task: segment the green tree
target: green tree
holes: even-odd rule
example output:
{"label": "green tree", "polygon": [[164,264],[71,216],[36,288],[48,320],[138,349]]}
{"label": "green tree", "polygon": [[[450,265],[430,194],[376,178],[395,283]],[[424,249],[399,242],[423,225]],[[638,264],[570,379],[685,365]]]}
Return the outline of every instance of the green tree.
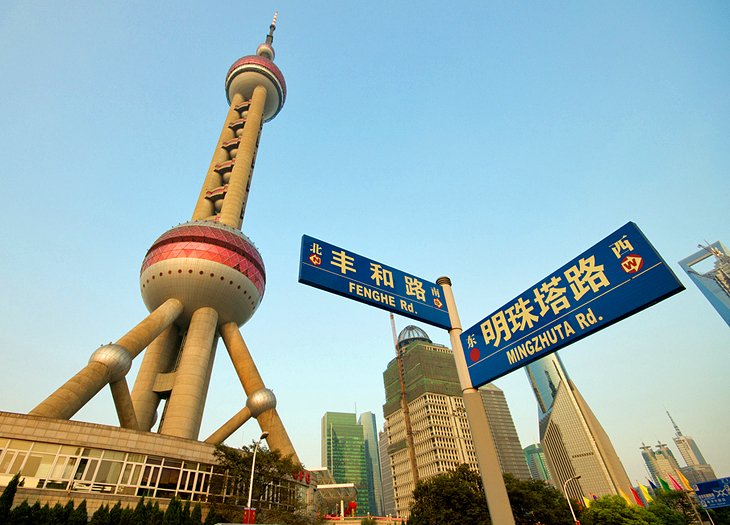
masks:
{"label": "green tree", "polygon": [[[691,523],[696,520],[698,509],[696,503],[683,491],[660,491],[655,494],[654,500],[649,505],[648,509],[656,514],[661,514],[667,517],[667,519],[673,519],[672,525],[674,523],[682,525]],[[670,509],[674,514],[665,510]],[[681,520],[677,522],[677,517]]]}
{"label": "green tree", "polygon": [[86,525],[88,522],[88,517],[87,504],[85,498],[75,509],[71,515],[68,520],[68,525]]}
{"label": "green tree", "polygon": [[90,522],[91,525],[109,525],[109,509],[107,505],[102,505],[97,510],[92,516]]}
{"label": "green tree", "polygon": [[224,518],[218,513],[214,502],[210,507],[209,511],[204,522],[204,525],[215,525],[216,523],[223,522]]}
{"label": "green tree", "polygon": [[145,502],[144,497],[141,497],[136,506],[132,514],[130,521],[130,525],[146,525],[148,521],[147,518],[147,507]]}
{"label": "green tree", "polygon": [[483,491],[480,476],[471,470],[468,465],[462,464],[456,470],[432,477],[424,481],[419,481],[413,493],[414,501],[411,507],[409,525],[460,525],[466,523],[473,525],[487,525],[491,524]]}
{"label": "green tree", "polygon": [[0,523],[4,523],[8,520],[15,496],[19,483],[20,473],[17,473],[11,480],[5,488],[0,496]]}
{"label": "green tree", "polygon": [[629,506],[621,496],[605,496],[592,502],[590,506],[581,513],[581,523],[585,525],[664,525],[654,514],[643,508],[635,506]]}
{"label": "green tree", "polygon": [[32,509],[26,499],[19,505],[11,510],[8,521],[9,525],[35,525],[32,516]]}
{"label": "green tree", "polygon": [[174,496],[170,501],[166,510],[162,521],[162,525],[183,525],[182,507],[181,503],[179,499]]}
{"label": "green tree", "polygon": [[190,519],[191,525],[202,525],[202,511],[200,503],[197,501],[191,512]]}
{"label": "green tree", "polygon": [[537,480],[521,480],[510,474],[504,474],[505,484],[516,525],[530,525],[536,523],[542,523],[554,525],[574,525],[568,504],[562,494],[557,490],[543,481]]}
{"label": "green tree", "polygon": [[119,500],[109,511],[109,525],[118,525],[121,518],[122,512],[121,503]]}
{"label": "green tree", "polygon": [[39,501],[36,501],[31,508],[32,518],[34,524],[43,525],[48,524],[50,509],[47,503],[42,508]]}

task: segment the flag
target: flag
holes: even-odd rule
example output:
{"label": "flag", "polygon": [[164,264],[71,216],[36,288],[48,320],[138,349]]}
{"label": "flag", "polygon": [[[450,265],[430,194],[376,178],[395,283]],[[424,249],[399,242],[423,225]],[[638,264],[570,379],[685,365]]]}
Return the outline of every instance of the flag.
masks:
{"label": "flag", "polygon": [[658,479],[661,486],[663,490],[667,491],[671,491],[672,490],[669,485],[663,478],[659,477]]}
{"label": "flag", "polygon": [[643,496],[647,503],[649,503],[653,501],[653,499],[649,493],[649,491],[647,487],[642,484],[639,484],[639,488]]}
{"label": "flag", "polygon": [[683,487],[679,485],[679,484],[671,474],[669,474],[670,482],[671,480],[672,489],[678,491],[684,491]]}
{"label": "flag", "polygon": [[636,490],[632,487],[630,487],[631,492],[633,497],[636,502],[636,504],[642,507],[646,507],[643,501]]}
{"label": "flag", "polygon": [[647,478],[648,483],[649,481],[650,486],[655,493],[658,489],[658,488],[651,480]]}
{"label": "flag", "polygon": [[685,477],[681,471],[676,471],[682,484],[689,491],[694,492],[694,490],[688,479]]}
{"label": "flag", "polygon": [[619,489],[619,494],[626,502],[628,506],[634,505],[633,504],[633,503],[629,498],[623,491],[624,490]]}
{"label": "flag", "polygon": [[592,501],[587,498],[584,496],[582,497],[585,508],[589,508],[592,502]]}

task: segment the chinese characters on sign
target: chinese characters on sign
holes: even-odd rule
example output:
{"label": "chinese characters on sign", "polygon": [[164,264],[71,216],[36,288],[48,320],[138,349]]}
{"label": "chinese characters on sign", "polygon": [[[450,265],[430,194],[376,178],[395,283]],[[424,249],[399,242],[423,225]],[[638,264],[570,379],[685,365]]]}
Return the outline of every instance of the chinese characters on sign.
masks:
{"label": "chinese characters on sign", "polygon": [[436,326],[447,329],[451,327],[441,287],[436,284],[311,237],[304,235],[302,239],[300,262],[299,282],[325,290]]}
{"label": "chinese characters on sign", "polygon": [[464,331],[461,337],[472,383],[478,387],[612,324],[684,289],[681,284],[635,224],[630,222],[474,326]]}

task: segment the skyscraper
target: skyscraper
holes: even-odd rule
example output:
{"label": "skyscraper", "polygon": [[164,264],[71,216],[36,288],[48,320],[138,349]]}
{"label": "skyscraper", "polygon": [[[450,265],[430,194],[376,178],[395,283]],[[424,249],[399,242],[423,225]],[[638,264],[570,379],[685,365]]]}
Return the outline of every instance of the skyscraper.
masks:
{"label": "skyscraper", "polygon": [[676,480],[678,477],[679,466],[671,450],[664,443],[658,442],[654,450],[643,443],[640,449],[647,468],[655,484],[659,486],[662,480],[667,484],[670,480],[670,476]]}
{"label": "skyscraper", "polygon": [[680,467],[681,472],[688,480],[692,484],[710,481],[717,479],[713,469],[706,461],[695,441],[692,437],[683,435],[678,426],[667,410],[667,414],[675,429],[675,435],[673,439],[686,465],[685,467]]}
{"label": "skyscraper", "polygon": [[[623,466],[608,436],[574,384],[569,378],[558,356],[554,353],[528,365],[526,371],[538,403],[540,436],[542,446],[554,484],[560,488],[565,487],[570,498],[580,501],[584,497],[608,495],[630,494],[630,482]],[[569,481],[578,475],[580,479]]]}
{"label": "skyscraper", "polygon": [[[186,499],[209,501],[215,496],[211,480],[221,478],[220,472],[214,472],[214,445],[222,442],[252,417],[267,434],[268,445],[297,460],[295,451],[276,409],[276,397],[265,385],[239,329],[254,314],[264,295],[265,273],[262,256],[241,229],[263,125],[277,116],[286,100],[286,84],[281,70],[274,64],[273,36],[276,20],[275,16],[266,39],[253,54],[234,61],[225,78],[227,114],[190,220],[163,233],[148,250],[140,270],[140,293],[150,314],[119,339],[96,350],[82,369],[26,415],[0,413],[0,471],[0,481],[20,470],[28,485],[47,490],[84,492],[91,510],[102,498],[92,502],[96,490],[127,497],[143,496],[169,498],[177,494]],[[202,443],[198,439],[218,338],[223,340],[246,396],[240,396],[243,407]],[[70,420],[87,402],[108,384],[121,428],[94,425]],[[145,353],[131,393],[126,379],[134,358]]]}
{"label": "skyscraper", "polygon": [[[699,246],[701,250],[680,261],[679,264],[728,325],[730,325],[730,252],[720,241],[707,246]],[[711,257],[715,258],[713,267],[705,271],[697,271],[698,265]]]}
{"label": "skyscraper", "polygon": [[547,462],[541,445],[537,443],[524,448],[524,453],[532,479],[546,481],[551,481],[551,477],[547,466]]}
{"label": "skyscraper", "polygon": [[381,470],[379,447],[379,440],[377,434],[377,428],[375,415],[371,412],[364,412],[359,416],[358,423],[363,427],[363,433],[368,484],[369,508],[371,514],[380,516],[384,515],[383,508],[383,496]]}
{"label": "skyscraper", "polygon": [[383,505],[383,516],[392,516],[396,514],[393,484],[393,478],[389,454],[388,453],[388,435],[386,430],[379,432],[379,448],[382,483]]}
{"label": "skyscraper", "polygon": [[[477,462],[472,437],[466,415],[452,351],[443,345],[434,344],[423,330],[414,326],[406,326],[398,336],[398,350],[402,356],[406,398],[409,410],[415,451],[416,472],[420,480],[452,470],[462,463],[466,463],[476,470]],[[401,404],[401,393],[398,376],[397,359],[393,359],[383,374],[386,400],[383,407],[388,437],[388,451],[392,476],[396,514],[403,517],[408,516],[414,484],[407,442],[406,424]],[[524,479],[529,479],[529,473],[511,416],[502,392],[491,384],[481,390],[482,400],[490,417],[491,429],[502,469]]]}
{"label": "skyscraper", "polygon": [[356,415],[352,413],[326,412],[322,418],[321,425],[321,461],[330,471],[336,483],[353,483],[357,490],[357,514],[364,515],[370,512],[370,501],[368,473],[368,462],[366,458],[366,450],[363,426],[356,422]]}

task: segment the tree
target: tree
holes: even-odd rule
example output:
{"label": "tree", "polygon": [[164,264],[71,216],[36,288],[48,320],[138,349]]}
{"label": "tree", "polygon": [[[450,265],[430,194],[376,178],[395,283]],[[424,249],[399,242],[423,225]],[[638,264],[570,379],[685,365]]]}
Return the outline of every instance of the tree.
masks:
{"label": "tree", "polygon": [[102,505],[97,510],[92,516],[90,522],[91,525],[109,525],[109,509],[107,505]]}
{"label": "tree", "polygon": [[504,474],[504,479],[516,525],[530,525],[536,523],[542,523],[554,525],[574,525],[568,504],[562,494],[552,486],[541,480],[521,480],[510,474]]}
{"label": "tree", "polygon": [[86,525],[88,522],[88,517],[87,504],[85,498],[75,509],[73,513],[69,518],[68,523],[70,525]]}
{"label": "tree", "polygon": [[683,491],[658,491],[655,495],[654,500],[649,505],[649,510],[657,515],[661,515],[672,521],[667,523],[672,525],[676,524],[681,525],[689,524],[696,520],[697,512],[696,504],[689,498],[687,493]]}
{"label": "tree", "polygon": [[19,483],[20,473],[17,473],[11,480],[5,488],[0,496],[0,523],[4,523],[8,520],[10,512]]}
{"label": "tree", "polygon": [[182,512],[182,506],[179,499],[174,496],[170,501],[166,510],[162,521],[162,525],[183,525]]}
{"label": "tree", "polygon": [[32,509],[28,503],[26,499],[22,503],[11,510],[8,522],[11,525],[36,525],[32,518]]}
{"label": "tree", "polygon": [[585,525],[664,525],[655,515],[643,508],[634,506],[629,506],[621,496],[605,496],[592,502],[590,506],[581,513],[581,523]]}
{"label": "tree", "polygon": [[191,512],[190,521],[192,525],[202,525],[202,510],[199,502],[196,503]]}
{"label": "tree", "polygon": [[204,522],[204,525],[214,525],[217,523],[224,521],[224,518],[218,513],[214,502],[210,507],[209,511]]}
{"label": "tree", "polygon": [[491,525],[480,477],[465,464],[461,464],[456,470],[432,477],[424,481],[419,481],[413,493],[414,501],[411,507],[409,525],[459,525],[466,523],[473,525]]}

